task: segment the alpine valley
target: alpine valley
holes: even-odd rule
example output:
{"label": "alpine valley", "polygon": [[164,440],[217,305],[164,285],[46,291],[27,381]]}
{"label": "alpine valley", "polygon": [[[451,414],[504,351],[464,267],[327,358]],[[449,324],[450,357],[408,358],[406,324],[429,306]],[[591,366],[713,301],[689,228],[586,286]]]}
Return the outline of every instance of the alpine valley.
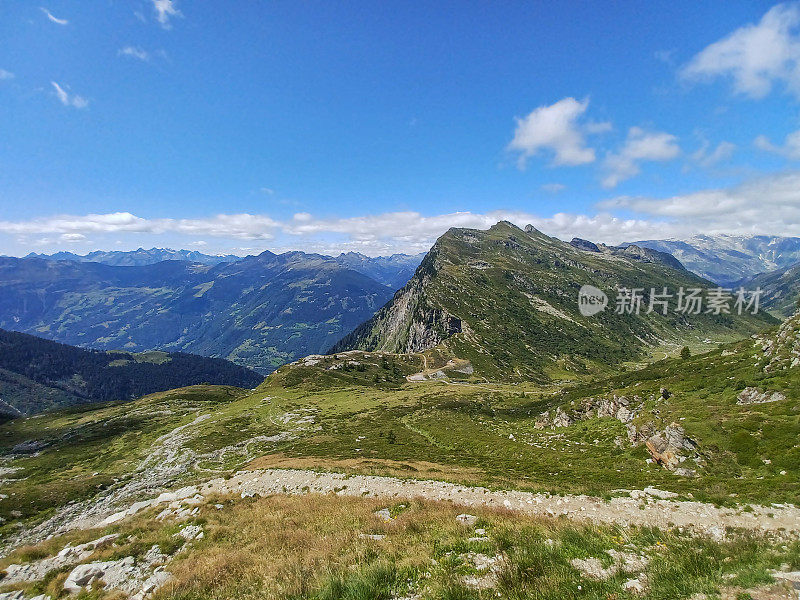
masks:
{"label": "alpine valley", "polygon": [[[344,599],[575,599],[786,598],[800,565],[800,314],[793,311],[793,275],[758,275],[758,281],[781,292],[765,312],[647,310],[663,290],[718,288],[664,251],[637,244],[609,246],[575,238],[570,243],[503,221],[486,230],[450,229],[423,258],[263,254],[230,261],[172,260],[125,266],[37,257],[1,259],[0,320],[4,327],[91,348],[80,349],[20,333],[0,333],[0,392],[7,401],[0,437],[1,598],[9,599]],[[606,309],[587,317],[580,312],[578,293],[590,285],[609,297]],[[618,288],[642,289],[642,311],[615,311]],[[192,351],[258,367],[266,378],[227,362],[166,352]]]}

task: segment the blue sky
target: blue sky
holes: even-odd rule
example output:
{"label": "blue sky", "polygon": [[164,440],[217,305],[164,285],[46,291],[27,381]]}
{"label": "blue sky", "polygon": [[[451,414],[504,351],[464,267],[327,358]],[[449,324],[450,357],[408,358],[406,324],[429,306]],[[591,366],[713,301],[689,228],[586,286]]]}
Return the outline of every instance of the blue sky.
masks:
{"label": "blue sky", "polygon": [[484,227],[504,217],[568,239],[574,235],[609,242],[714,232],[800,235],[800,140],[798,110],[800,95],[800,4],[663,2],[629,3],[189,2],[185,0],[99,1],[49,0],[43,4],[8,1],[0,8],[0,253],[172,246],[242,254],[263,249],[360,250],[369,254],[422,251],[451,225]]}

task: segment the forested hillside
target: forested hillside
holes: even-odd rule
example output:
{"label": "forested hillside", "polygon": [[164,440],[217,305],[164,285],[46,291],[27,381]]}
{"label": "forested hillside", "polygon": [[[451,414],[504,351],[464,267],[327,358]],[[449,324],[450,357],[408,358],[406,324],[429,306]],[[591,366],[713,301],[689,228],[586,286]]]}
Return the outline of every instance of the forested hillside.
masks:
{"label": "forested hillside", "polygon": [[260,383],[262,377],[250,370],[221,359],[208,358],[182,353],[151,352],[140,354],[86,350],[25,334],[0,330],[0,399],[22,414],[31,414],[54,407],[82,403],[132,399],[151,393],[195,384],[206,383],[252,388]]}

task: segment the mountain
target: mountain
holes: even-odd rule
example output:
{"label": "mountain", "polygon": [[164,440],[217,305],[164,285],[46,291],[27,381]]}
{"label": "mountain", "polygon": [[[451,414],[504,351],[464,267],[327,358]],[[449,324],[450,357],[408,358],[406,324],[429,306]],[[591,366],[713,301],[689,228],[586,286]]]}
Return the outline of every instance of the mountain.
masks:
{"label": "mountain", "polygon": [[598,253],[602,253],[631,258],[641,262],[645,262],[660,263],[678,270],[686,270],[680,261],[675,258],[672,254],[632,244],[624,245],[615,247],[602,244],[596,244],[590,241],[579,238],[572,238],[570,245],[581,250]]}
{"label": "mountain", "polygon": [[800,297],[800,262],[787,268],[761,274],[747,278],[735,283],[734,287],[743,287],[747,289],[761,288],[763,292],[763,307],[781,316],[786,317],[792,315],[797,308]]}
{"label": "mountain", "polygon": [[[467,360],[480,376],[540,380],[564,370],[583,370],[640,358],[648,347],[735,338],[754,333],[775,320],[767,315],[698,314],[688,315],[669,310],[665,314],[617,314],[613,309],[617,287],[644,289],[644,307],[648,306],[651,288],[676,292],[681,288],[712,288],[716,286],[677,266],[672,257],[628,249],[582,249],[542,234],[529,225],[525,231],[503,221],[486,231],[453,228],[437,241],[412,278],[381,310],[333,347],[332,352],[357,350],[401,353],[427,351],[434,348],[447,357]],[[589,318],[580,315],[577,296],[583,285],[591,285],[610,294],[611,308]]]}
{"label": "mountain", "polygon": [[670,239],[664,240],[648,240],[633,242],[636,246],[648,248],[672,254],[689,270],[720,285],[729,287],[743,279],[762,273],[786,268],[800,261],[800,238],[795,237],[722,235],[699,235],[683,240]]}
{"label": "mountain", "polygon": [[201,253],[197,251],[152,248],[148,250],[141,248],[133,251],[95,251],[84,255],[80,255],[69,252],[60,252],[48,255],[32,253],[25,258],[38,258],[62,261],[85,262],[95,262],[112,266],[144,266],[168,260],[178,260],[210,265],[214,265],[225,262],[234,262],[242,258],[235,255],[210,255]]}
{"label": "mountain", "polygon": [[277,255],[267,252],[232,262],[209,266],[185,261],[166,261],[142,266],[122,267],[90,262],[57,261],[34,258],[0,258],[0,324],[2,328],[34,334],[65,343],[104,350],[146,351],[154,349],[185,352],[228,359],[266,374],[279,365],[324,350],[370,316],[391,297],[392,289],[327,257],[294,252]]}
{"label": "mountain", "polygon": [[252,388],[258,385],[263,378],[254,372],[221,359],[208,358],[182,353],[151,352],[143,354],[91,351],[16,332],[0,330],[0,396],[5,406],[0,408],[0,413],[13,414],[31,414],[55,407],[114,400],[129,400],[155,392],[204,383]]}
{"label": "mountain", "polygon": [[394,291],[406,284],[424,257],[425,253],[414,255],[396,254],[389,256],[369,257],[359,253],[349,252],[340,254],[335,260],[339,264],[345,267],[362,273],[389,287]]}
{"label": "mountain", "polygon": [[[193,262],[208,265],[214,265],[239,261],[243,258],[235,255],[208,255],[196,251],[153,248],[147,250],[140,248],[134,251],[95,251],[82,256],[69,252],[60,252],[48,255],[31,253],[25,257],[60,261],[83,262],[94,262],[112,266],[145,266],[168,260]],[[369,257],[355,252],[347,252],[335,257],[316,254],[301,253],[310,258],[330,258],[343,267],[363,274],[395,290],[403,286],[411,277],[424,256],[424,253],[416,255],[395,254],[390,256]]]}

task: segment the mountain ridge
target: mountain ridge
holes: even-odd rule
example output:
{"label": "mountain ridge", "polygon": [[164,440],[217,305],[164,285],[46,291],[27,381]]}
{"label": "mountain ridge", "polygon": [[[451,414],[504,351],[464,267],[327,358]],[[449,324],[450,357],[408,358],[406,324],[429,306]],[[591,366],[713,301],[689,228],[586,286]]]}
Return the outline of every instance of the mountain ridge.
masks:
{"label": "mountain ridge", "polygon": [[438,240],[408,283],[370,319],[332,347],[331,352],[354,350],[406,353],[424,351],[443,346],[451,356],[470,360],[477,371],[486,376],[539,379],[556,364],[569,370],[589,369],[591,364],[613,364],[639,357],[646,346],[665,342],[682,343],[687,338],[705,339],[708,332],[730,339],[753,333],[775,321],[766,315],[743,316],[737,321],[729,315],[643,315],[636,320],[607,311],[589,320],[578,314],[578,289],[587,283],[608,291],[616,285],[644,288],[646,302],[651,288],[716,287],[688,271],[672,266],[672,256],[664,263],[647,254],[622,250],[606,253],[580,249],[529,227],[524,231],[505,221],[485,231],[452,228]]}
{"label": "mountain ridge", "polygon": [[718,235],[698,235],[683,239],[645,240],[622,244],[622,246],[635,245],[672,254],[678,260],[689,270],[718,284],[729,287],[742,280],[762,273],[786,268],[800,260],[800,237],[789,237],[758,235],[750,236],[722,234]]}

